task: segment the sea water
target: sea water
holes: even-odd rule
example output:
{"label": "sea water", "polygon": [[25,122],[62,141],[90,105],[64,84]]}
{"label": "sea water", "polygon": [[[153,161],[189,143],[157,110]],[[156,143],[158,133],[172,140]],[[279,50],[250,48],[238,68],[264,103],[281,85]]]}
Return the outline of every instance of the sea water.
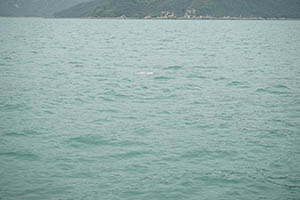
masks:
{"label": "sea water", "polygon": [[0,200],[94,199],[113,200],[121,199],[166,200],[258,199],[300,199],[300,21],[229,21],[131,20],[0,18]]}

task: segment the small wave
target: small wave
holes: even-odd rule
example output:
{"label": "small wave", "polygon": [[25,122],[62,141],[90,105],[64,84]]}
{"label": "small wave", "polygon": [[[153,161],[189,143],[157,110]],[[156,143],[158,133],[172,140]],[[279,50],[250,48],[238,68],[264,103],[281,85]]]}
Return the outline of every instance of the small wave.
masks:
{"label": "small wave", "polygon": [[255,91],[258,92],[266,92],[266,90],[262,88],[259,88]]}
{"label": "small wave", "polygon": [[216,81],[224,80],[227,78],[223,77],[219,77],[217,78],[212,79]]}
{"label": "small wave", "polygon": [[114,99],[102,96],[99,97],[99,98],[105,101],[110,102],[114,101]]}
{"label": "small wave", "polygon": [[156,80],[167,80],[172,79],[170,77],[162,76],[158,76],[153,78]]}
{"label": "small wave", "polygon": [[18,111],[23,111],[28,110],[32,107],[30,107],[23,103],[18,103],[20,104],[6,104],[2,105],[4,106],[0,105],[0,110],[5,111],[3,112]]}
{"label": "small wave", "polygon": [[233,86],[242,85],[242,82],[237,81],[233,81],[229,83],[226,85]]}
{"label": "small wave", "polygon": [[194,66],[191,68],[198,69],[216,69],[219,67],[211,66]]}
{"label": "small wave", "polygon": [[75,64],[74,67],[77,68],[81,68],[85,66],[82,64]]}
{"label": "small wave", "polygon": [[45,110],[44,113],[52,115],[55,114],[55,113],[49,110]]}
{"label": "small wave", "polygon": [[147,144],[143,142],[139,141],[131,140],[123,140],[125,141],[121,141],[115,144],[118,146],[123,146],[121,147],[130,146],[146,146]]}
{"label": "small wave", "polygon": [[282,89],[289,89],[287,86],[279,84],[280,85],[276,85],[272,86],[275,88]]}
{"label": "small wave", "polygon": [[10,157],[19,158],[17,159],[32,160],[37,160],[40,158],[35,154],[31,153],[19,152],[2,152],[1,151],[0,156]]}
{"label": "small wave", "polygon": [[66,143],[69,144],[74,147],[84,147],[81,145],[88,146],[97,146],[110,145],[112,144],[112,140],[105,139],[104,137],[97,135],[88,135],[86,136],[80,136],[72,138],[67,140]]}
{"label": "small wave", "polygon": [[96,80],[100,82],[109,80],[105,78],[97,78]]}
{"label": "small wave", "polygon": [[104,113],[119,113],[119,110],[115,109],[98,109],[95,111],[99,112]]}
{"label": "small wave", "polygon": [[25,136],[27,135],[23,133],[13,132],[7,132],[3,134],[2,135],[2,136],[13,137],[20,137]]}
{"label": "small wave", "polygon": [[258,88],[256,91],[256,92],[261,93],[278,94],[287,94],[290,92],[284,91],[280,91],[272,89],[268,87],[269,88]]}
{"label": "small wave", "polygon": [[186,77],[188,78],[193,78],[202,79],[206,79],[207,77],[202,75],[196,74],[191,74]]}
{"label": "small wave", "polygon": [[[285,176],[279,176],[269,175],[263,174],[267,180],[266,181],[272,184],[280,186],[280,187],[284,187],[290,189],[300,189],[300,185],[298,180],[294,179],[293,181],[293,177]],[[288,182],[290,183],[287,183]]]}
{"label": "small wave", "polygon": [[111,157],[121,159],[127,159],[139,157],[151,154],[152,154],[154,153],[150,150],[134,150],[136,151],[131,151],[124,153],[115,154],[110,156]]}
{"label": "small wave", "polygon": [[82,104],[86,103],[88,102],[84,100],[81,98],[77,97],[73,99],[75,100],[74,101],[77,103]]}
{"label": "small wave", "polygon": [[75,65],[79,65],[83,63],[76,61],[70,61],[69,64]]}
{"label": "small wave", "polygon": [[273,176],[269,175],[268,177],[267,175],[267,178],[277,180],[285,180],[289,178],[289,176]]}
{"label": "small wave", "polygon": [[141,135],[146,135],[151,133],[152,131],[152,129],[147,127],[138,127],[134,129],[134,134]]}
{"label": "small wave", "polygon": [[158,111],[157,114],[158,115],[166,115],[164,116],[169,115],[171,114],[169,111],[165,110],[160,110],[162,111]]}
{"label": "small wave", "polygon": [[236,152],[232,151],[226,151],[218,150],[214,151],[202,150],[194,150],[196,151],[192,151],[186,152],[180,156],[183,158],[188,158],[186,159],[197,158],[207,159],[212,158],[224,158],[222,159],[230,158],[234,157],[236,154]]}
{"label": "small wave", "polygon": [[11,60],[13,58],[9,56],[7,56],[2,59],[7,60]]}
{"label": "small wave", "polygon": [[25,129],[24,134],[29,135],[41,135],[41,133],[33,130],[26,130]]}
{"label": "small wave", "polygon": [[229,83],[228,82],[227,86],[244,86],[245,87],[247,83],[245,82],[235,81],[233,81]]}
{"label": "small wave", "polygon": [[32,136],[39,135],[42,133],[32,130],[25,130],[21,132],[11,131],[13,132],[7,132],[1,135],[4,135],[2,136],[13,137],[17,137],[28,136]]}
{"label": "small wave", "polygon": [[163,69],[168,70],[179,70],[183,68],[180,66],[169,66]]}
{"label": "small wave", "polygon": [[105,122],[111,122],[111,120],[106,118],[99,118],[101,119],[97,119],[90,122],[93,124],[103,124]]}
{"label": "small wave", "polygon": [[192,104],[197,105],[208,104],[208,102],[206,101],[195,101],[193,102],[192,103]]}

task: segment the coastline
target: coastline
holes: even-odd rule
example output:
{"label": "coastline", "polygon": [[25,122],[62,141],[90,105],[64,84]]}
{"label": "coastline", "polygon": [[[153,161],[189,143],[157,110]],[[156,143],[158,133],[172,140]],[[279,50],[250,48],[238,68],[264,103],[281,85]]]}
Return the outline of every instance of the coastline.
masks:
{"label": "coastline", "polygon": [[122,17],[124,16],[118,17],[67,17],[47,16],[0,16],[0,18],[32,18],[53,19],[90,19],[111,20],[185,20],[189,21],[208,20],[220,20],[224,21],[229,20],[252,21],[269,21],[273,20],[280,21],[300,21],[300,18],[295,18],[275,17],[233,17],[229,16],[223,17],[205,16],[189,17],[191,18],[183,17],[174,17],[170,18],[166,17],[152,17],[148,18],[144,17],[145,18],[127,17]]}

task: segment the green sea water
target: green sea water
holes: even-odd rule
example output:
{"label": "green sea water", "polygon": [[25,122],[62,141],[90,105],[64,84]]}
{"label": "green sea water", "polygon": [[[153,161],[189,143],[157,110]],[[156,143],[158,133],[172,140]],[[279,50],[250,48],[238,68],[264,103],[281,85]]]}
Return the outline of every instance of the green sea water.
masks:
{"label": "green sea water", "polygon": [[0,18],[0,200],[56,200],[60,199],[109,200],[127,199],[132,200],[181,200],[286,199],[300,199],[300,21],[216,21],[128,20],[61,19],[16,18]]}

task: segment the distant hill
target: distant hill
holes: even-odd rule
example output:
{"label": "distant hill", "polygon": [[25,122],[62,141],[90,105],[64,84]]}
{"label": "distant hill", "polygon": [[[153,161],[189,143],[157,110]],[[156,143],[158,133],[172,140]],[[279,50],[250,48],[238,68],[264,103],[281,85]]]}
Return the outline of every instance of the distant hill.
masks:
{"label": "distant hill", "polygon": [[225,16],[240,17],[275,17],[296,18],[300,18],[300,0],[92,0],[94,1],[79,4],[55,14],[56,17],[120,17],[145,18],[158,17],[173,18],[178,17],[209,16],[221,17]]}
{"label": "distant hill", "polygon": [[88,1],[89,0],[0,0],[0,16],[6,16],[19,17],[23,16],[27,17],[38,16],[45,16],[45,17],[49,16],[53,16],[54,13],[70,7],[80,3]]}

